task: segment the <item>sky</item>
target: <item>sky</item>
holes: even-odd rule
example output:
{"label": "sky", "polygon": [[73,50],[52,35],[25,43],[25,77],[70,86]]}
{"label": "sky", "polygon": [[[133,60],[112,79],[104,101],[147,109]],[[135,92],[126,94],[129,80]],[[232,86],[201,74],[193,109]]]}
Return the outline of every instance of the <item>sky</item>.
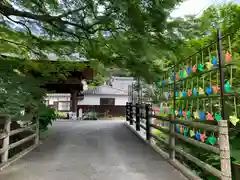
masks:
{"label": "sky", "polygon": [[190,15],[188,14],[195,15],[197,14],[200,15],[202,14],[198,12],[201,12],[209,6],[215,4],[225,3],[230,2],[236,3],[240,5],[240,0],[185,0],[185,2],[184,2],[177,7],[176,10],[173,11],[171,15],[173,17],[183,17],[185,15]]}

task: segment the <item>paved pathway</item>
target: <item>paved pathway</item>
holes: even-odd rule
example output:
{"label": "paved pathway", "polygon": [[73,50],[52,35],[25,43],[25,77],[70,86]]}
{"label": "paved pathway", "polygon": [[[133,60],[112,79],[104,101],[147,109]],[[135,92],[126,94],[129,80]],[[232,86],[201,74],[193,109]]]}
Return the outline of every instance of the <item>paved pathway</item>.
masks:
{"label": "paved pathway", "polygon": [[125,126],[123,121],[57,121],[50,130],[48,139],[41,145],[22,159],[17,162],[0,173],[0,179],[3,180],[158,180],[186,180],[183,176],[169,164],[163,160],[160,156],[144,143]]}

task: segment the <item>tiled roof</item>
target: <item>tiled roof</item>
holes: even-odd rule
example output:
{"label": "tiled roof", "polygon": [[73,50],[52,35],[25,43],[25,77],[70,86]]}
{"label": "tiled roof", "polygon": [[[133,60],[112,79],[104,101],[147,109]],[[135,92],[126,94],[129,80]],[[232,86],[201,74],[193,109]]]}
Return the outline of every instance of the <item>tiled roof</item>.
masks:
{"label": "tiled roof", "polygon": [[91,89],[88,89],[88,90],[84,92],[84,95],[128,95],[127,92],[123,91],[119,89],[113,88],[111,86],[103,85],[104,86],[99,86],[95,88]]}

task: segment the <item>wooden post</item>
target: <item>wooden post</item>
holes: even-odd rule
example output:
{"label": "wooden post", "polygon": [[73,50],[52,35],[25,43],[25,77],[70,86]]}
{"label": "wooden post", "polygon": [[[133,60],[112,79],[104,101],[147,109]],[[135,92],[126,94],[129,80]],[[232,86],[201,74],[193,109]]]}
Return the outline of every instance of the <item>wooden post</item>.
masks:
{"label": "wooden post", "polygon": [[[175,147],[175,138],[174,134],[175,130],[175,124],[170,121],[169,124],[170,131],[169,138],[169,148],[170,146],[169,153],[169,158],[172,160],[176,159],[175,158],[175,151],[173,147]],[[172,117],[170,114],[169,119],[172,119]]]}
{"label": "wooden post", "polygon": [[220,152],[221,170],[221,180],[230,180],[232,179],[231,174],[231,168],[230,151],[229,143],[228,126],[228,121],[224,120],[220,120],[219,122],[218,120],[219,132],[219,144]]}
{"label": "wooden post", "polygon": [[38,145],[39,143],[39,134],[40,136],[39,127],[39,120],[37,117],[36,122],[36,131],[35,144]]}
{"label": "wooden post", "polygon": [[3,163],[8,161],[9,148],[10,138],[10,133],[11,129],[10,128],[11,122],[10,117],[7,117],[5,121],[4,130],[6,134],[6,136],[3,140],[3,148],[5,151],[2,155],[2,161]]}
{"label": "wooden post", "polygon": [[129,104],[130,103],[126,102],[126,121],[129,121]]}
{"label": "wooden post", "polygon": [[133,125],[133,103],[131,103],[133,102],[129,103],[129,110],[130,108],[129,113],[130,113],[129,116],[130,125]]}
{"label": "wooden post", "polygon": [[151,119],[150,113],[151,107],[150,109],[150,104],[146,104],[145,107],[145,111],[146,115],[145,113],[146,117],[146,140],[149,141],[150,139],[150,117]]}
{"label": "wooden post", "polygon": [[136,106],[136,113],[135,111],[136,119],[136,131],[140,131],[140,104],[137,103]]}

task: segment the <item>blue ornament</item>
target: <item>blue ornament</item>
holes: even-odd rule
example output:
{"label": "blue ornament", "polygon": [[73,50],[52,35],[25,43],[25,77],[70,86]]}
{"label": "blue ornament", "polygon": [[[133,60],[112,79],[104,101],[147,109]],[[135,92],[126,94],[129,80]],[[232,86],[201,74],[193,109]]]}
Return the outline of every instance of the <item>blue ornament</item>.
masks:
{"label": "blue ornament", "polygon": [[164,122],[162,122],[162,126],[164,126]]}
{"label": "blue ornament", "polygon": [[197,88],[194,88],[193,91],[193,96],[197,96]]}
{"label": "blue ornament", "polygon": [[198,141],[200,141],[201,140],[200,135],[200,134],[197,130],[195,136]]}
{"label": "blue ornament", "polygon": [[180,133],[180,127],[176,127],[176,132],[179,133]]}
{"label": "blue ornament", "polygon": [[164,80],[162,80],[162,86],[164,86]]}
{"label": "blue ornament", "polygon": [[171,93],[169,91],[168,95],[168,99],[171,99]]}
{"label": "blue ornament", "polygon": [[183,97],[187,97],[187,92],[185,91],[183,91],[182,94]]}
{"label": "blue ornament", "polygon": [[205,113],[204,112],[200,112],[199,115],[200,120],[204,120],[205,118]]}
{"label": "blue ornament", "polygon": [[176,90],[175,95],[175,97],[178,97],[178,92]]}
{"label": "blue ornament", "polygon": [[166,124],[167,128],[169,125],[168,121]]}
{"label": "blue ornament", "polygon": [[212,93],[212,87],[210,86],[206,88],[206,92],[208,95]]}
{"label": "blue ornament", "polygon": [[182,115],[182,111],[183,110],[179,109],[178,113],[181,118],[183,114]]}
{"label": "blue ornament", "polygon": [[216,66],[217,64],[217,59],[214,55],[212,61],[213,66]]}
{"label": "blue ornament", "polygon": [[187,69],[187,73],[189,76],[192,71],[192,68],[190,67],[188,67]]}

